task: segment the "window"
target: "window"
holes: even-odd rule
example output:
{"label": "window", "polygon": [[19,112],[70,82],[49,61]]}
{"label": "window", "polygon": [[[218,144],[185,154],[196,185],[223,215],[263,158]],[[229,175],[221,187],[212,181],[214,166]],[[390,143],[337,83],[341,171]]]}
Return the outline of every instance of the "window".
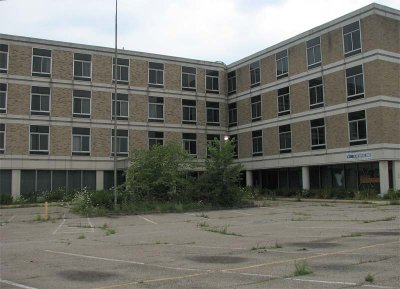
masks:
{"label": "window", "polygon": [[148,120],[152,122],[163,122],[164,120],[164,101],[163,97],[155,97],[149,96],[149,113]]}
{"label": "window", "polygon": [[231,135],[229,138],[230,142],[231,140],[234,146],[233,152],[233,156],[234,158],[238,158],[238,139],[237,135]]}
{"label": "window", "polygon": [[361,38],[359,21],[350,24],[343,27],[343,38],[345,57],[351,56],[357,54],[361,52]]}
{"label": "window", "polygon": [[207,100],[206,104],[207,118],[207,125],[219,126],[219,103],[217,102],[208,102]]}
{"label": "window", "polygon": [[233,72],[229,72],[227,78],[228,76],[228,95],[232,95],[232,94],[236,93],[236,71],[231,71]]}
{"label": "window", "polygon": [[349,133],[350,145],[356,145],[367,144],[367,135],[366,120],[365,111],[363,110],[361,111],[353,112],[348,114],[349,128]]}
{"label": "window", "polygon": [[74,53],[74,79],[77,80],[90,81],[91,79],[91,55],[88,54]]}
{"label": "window", "polygon": [[211,157],[210,156],[209,149],[209,147],[213,141],[218,140],[220,140],[220,136],[217,134],[207,134],[207,158]]}
{"label": "window", "polygon": [[0,123],[0,154],[4,154],[5,146],[5,124]]}
{"label": "window", "polygon": [[308,69],[309,69],[320,66],[321,64],[321,54],[320,37],[317,37],[310,40],[306,42],[307,48],[307,59]]}
{"label": "window", "polygon": [[[129,82],[129,59],[117,58],[117,82],[123,84],[128,84]],[[115,81],[115,58],[113,58],[113,77],[113,81]]]}
{"label": "window", "polygon": [[33,154],[48,154],[49,142],[49,126],[45,126],[31,125],[30,128],[30,153]]}
{"label": "window", "polygon": [[115,99],[115,93],[113,93],[112,96],[112,118],[117,117],[117,119],[128,119],[129,111],[128,94],[117,93],[117,97]]}
{"label": "window", "polygon": [[164,64],[161,63],[149,62],[149,86],[154,87],[163,87],[164,83]]}
{"label": "window", "polygon": [[228,115],[229,127],[237,126],[237,102],[228,104]]}
{"label": "window", "polygon": [[8,71],[8,45],[4,44],[0,44],[0,73],[7,73]]}
{"label": "window", "polygon": [[309,80],[309,89],[310,109],[320,108],[319,107],[324,107],[323,84],[322,77],[321,77]]}
{"label": "window", "polygon": [[91,93],[90,91],[78,90],[74,90],[73,93],[73,117],[88,118],[90,118],[91,112]]}
{"label": "window", "polygon": [[150,149],[155,145],[160,145],[162,146],[164,142],[164,134],[163,132],[149,131],[148,134],[148,139],[149,149]]}
{"label": "window", "polygon": [[253,122],[261,120],[262,117],[261,112],[261,96],[259,95],[251,98],[251,104],[252,122]]}
{"label": "window", "polygon": [[49,115],[50,113],[50,88],[48,87],[41,87],[33,86],[31,89],[31,114],[40,115]]}
{"label": "window", "polygon": [[182,99],[182,123],[187,124],[195,124],[196,122],[196,101],[194,100],[190,100]]}
{"label": "window", "polygon": [[349,101],[357,99],[364,98],[364,88],[363,73],[363,69],[362,65],[361,65],[346,69],[346,73],[347,95],[347,100]]}
{"label": "window", "polygon": [[280,149],[280,153],[290,153],[291,151],[291,126],[289,125],[282,125],[284,126],[279,126],[279,135]]}
{"label": "window", "polygon": [[260,62],[258,61],[251,63],[249,69],[250,67],[250,75],[251,87],[255,87],[260,85]]}
{"label": "window", "polygon": [[312,150],[323,149],[325,149],[326,145],[325,144],[325,127],[324,118],[320,118],[320,119],[311,120],[310,122],[311,130],[311,146]]}
{"label": "window", "polygon": [[182,136],[183,142],[183,146],[184,148],[190,155],[195,156],[196,156],[197,152],[196,139],[196,134],[192,133],[183,133]]}
{"label": "window", "polygon": [[259,131],[253,131],[252,134],[252,155],[255,156],[260,156],[263,154],[262,147],[262,130],[257,130]]}
{"label": "window", "polygon": [[72,154],[75,155],[90,155],[90,128],[83,128],[73,127],[72,130]]}
{"label": "window", "polygon": [[50,77],[51,73],[51,60],[52,54],[51,50],[35,48],[33,48],[32,67],[32,76],[49,77]]}
{"label": "window", "polygon": [[206,92],[209,93],[214,93],[218,94],[219,92],[219,72],[214,70],[206,70]]}
{"label": "window", "polygon": [[276,73],[277,79],[280,79],[288,76],[288,63],[287,50],[284,50],[276,54]]}
{"label": "window", "polygon": [[3,83],[0,83],[0,113],[6,113],[7,107],[7,84]]}
{"label": "window", "polygon": [[[124,156],[128,155],[128,130],[121,130],[117,129],[117,139],[116,137],[117,145],[117,155],[120,156]],[[113,156],[115,152],[114,145],[114,136],[115,136],[114,132],[115,132],[113,128],[112,130],[111,143],[111,147],[112,154]]]}
{"label": "window", "polygon": [[196,91],[196,68],[191,67],[187,67],[183,66],[182,69],[182,90],[192,91]]}
{"label": "window", "polygon": [[290,114],[290,100],[289,87],[285,87],[285,88],[278,89],[278,116],[287,115],[285,114]]}

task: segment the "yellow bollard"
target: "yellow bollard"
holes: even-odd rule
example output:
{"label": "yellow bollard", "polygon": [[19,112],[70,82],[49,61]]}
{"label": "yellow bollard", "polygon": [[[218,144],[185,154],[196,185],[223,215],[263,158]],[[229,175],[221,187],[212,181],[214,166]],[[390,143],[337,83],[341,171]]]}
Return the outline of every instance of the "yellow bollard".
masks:
{"label": "yellow bollard", "polygon": [[45,205],[45,209],[44,218],[47,222],[48,218],[48,203],[46,200]]}

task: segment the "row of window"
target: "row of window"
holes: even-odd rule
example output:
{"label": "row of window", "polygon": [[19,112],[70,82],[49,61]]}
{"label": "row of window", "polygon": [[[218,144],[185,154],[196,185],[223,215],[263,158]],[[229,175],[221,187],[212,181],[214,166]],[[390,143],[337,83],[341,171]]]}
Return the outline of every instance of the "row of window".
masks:
{"label": "row of window", "polygon": [[[52,73],[52,51],[47,49],[32,48],[32,76],[45,77],[51,77]],[[73,76],[74,80],[87,81],[92,81],[92,55],[79,53],[74,53],[73,64]],[[113,58],[112,73],[112,80],[125,85],[129,85],[130,64],[130,60],[125,58]],[[148,86],[155,87],[164,88],[164,63],[148,62]],[[181,82],[182,90],[192,91],[196,91],[196,82],[197,68],[182,66],[181,71]],[[206,70],[205,81],[207,93],[219,93],[219,71],[213,70]],[[0,44],[0,73],[7,73],[8,69],[8,45]]]}
{"label": "row of window", "polygon": [[[361,53],[361,42],[360,23],[358,21],[343,27],[342,31],[344,48],[344,56],[346,57]],[[321,44],[321,38],[318,36],[306,42],[307,60],[307,68],[310,69],[321,66],[322,59]],[[276,75],[277,80],[287,77],[289,73],[288,68],[289,59],[288,56],[288,50],[286,49],[275,53]],[[261,76],[260,62],[259,60],[249,64],[250,88],[252,88],[260,85]],[[236,71],[232,71],[228,73],[228,95],[236,93]]]}
{"label": "row of window", "polygon": [[[349,137],[350,146],[367,144],[367,132],[365,110],[348,113]],[[31,154],[49,154],[49,126],[30,125],[29,149]],[[91,139],[91,132],[90,128],[82,128],[72,127],[72,155],[90,155]],[[314,150],[326,148],[325,130],[325,122],[324,118],[310,120],[311,148]],[[279,141],[280,153],[290,153],[292,148],[291,124],[279,126]],[[128,130],[118,130],[116,134],[117,155],[128,155],[129,147],[129,141]],[[182,133],[182,142],[184,149],[188,151],[192,156],[197,156],[197,135],[194,133]],[[252,152],[253,156],[259,156],[263,154],[263,140],[262,130],[257,130],[252,132]],[[150,149],[154,145],[164,145],[164,132],[156,131],[148,131],[148,144]],[[5,124],[0,124],[0,153],[4,153],[5,137]],[[216,139],[220,139],[219,135],[210,134],[206,136],[208,143]],[[114,144],[114,130],[112,130],[111,143],[111,152],[115,153]],[[234,139],[236,144],[235,153],[237,157],[237,134],[230,138]]]}
{"label": "row of window", "polygon": [[[346,80],[347,100],[350,101],[362,98],[364,98],[364,90],[363,67],[364,66],[361,65],[346,69]],[[309,80],[308,84],[309,90],[309,105],[310,109],[320,108],[324,106],[324,93],[323,78],[319,77],[314,79]],[[278,116],[282,116],[291,113],[290,88],[289,86],[277,90],[277,106]],[[252,122],[258,121],[262,119],[262,110],[261,95],[251,97],[251,118]],[[228,105],[228,123],[230,127],[237,126],[237,103],[232,103]]]}

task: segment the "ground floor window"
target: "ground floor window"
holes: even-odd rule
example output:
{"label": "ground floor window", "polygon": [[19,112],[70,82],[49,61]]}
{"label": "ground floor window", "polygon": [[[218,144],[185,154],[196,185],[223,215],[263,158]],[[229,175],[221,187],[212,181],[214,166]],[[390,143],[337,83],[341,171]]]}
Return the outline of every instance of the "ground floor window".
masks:
{"label": "ground floor window", "polygon": [[0,170],[0,195],[11,195],[11,187],[12,171],[10,170]]}
{"label": "ground floor window", "polygon": [[[103,185],[105,190],[108,190],[113,188],[114,186],[114,171],[104,171],[104,179]],[[124,182],[125,184],[125,176],[123,171],[117,171],[117,185],[122,185]]]}
{"label": "ground floor window", "polygon": [[287,196],[294,195],[302,189],[302,173],[301,168],[297,167],[293,168],[274,169],[266,170],[257,170],[253,171],[253,183],[255,187],[259,187],[263,189],[273,190],[278,194]]}

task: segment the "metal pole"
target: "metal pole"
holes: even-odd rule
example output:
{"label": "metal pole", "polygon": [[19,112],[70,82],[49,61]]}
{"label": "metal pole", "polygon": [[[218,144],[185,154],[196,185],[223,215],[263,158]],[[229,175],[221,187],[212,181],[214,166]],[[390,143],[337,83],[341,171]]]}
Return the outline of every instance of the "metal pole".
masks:
{"label": "metal pole", "polygon": [[114,95],[114,127],[114,177],[114,208],[117,209],[117,108],[116,104],[117,94],[117,44],[117,1],[119,0],[115,0],[115,49],[114,70],[114,82],[115,86]]}

